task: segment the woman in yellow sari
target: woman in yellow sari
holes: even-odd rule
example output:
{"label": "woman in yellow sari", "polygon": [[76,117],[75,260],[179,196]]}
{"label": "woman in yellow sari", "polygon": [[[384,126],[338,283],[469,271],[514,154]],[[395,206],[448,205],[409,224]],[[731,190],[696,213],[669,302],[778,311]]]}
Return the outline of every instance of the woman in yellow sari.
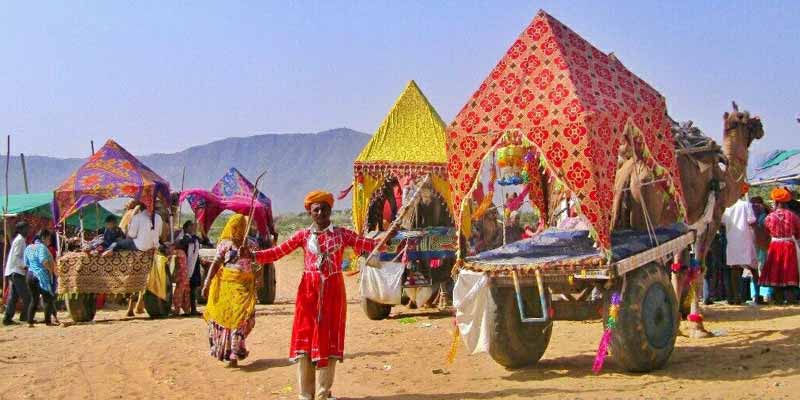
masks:
{"label": "woman in yellow sari", "polygon": [[203,295],[208,299],[203,318],[208,322],[208,332],[211,355],[221,361],[228,361],[231,367],[237,367],[238,361],[247,357],[248,353],[244,341],[255,325],[255,307],[256,301],[255,282],[252,266],[252,256],[243,243],[246,226],[246,217],[235,213],[228,221],[221,235],[217,248],[217,255],[210,269],[203,288]]}

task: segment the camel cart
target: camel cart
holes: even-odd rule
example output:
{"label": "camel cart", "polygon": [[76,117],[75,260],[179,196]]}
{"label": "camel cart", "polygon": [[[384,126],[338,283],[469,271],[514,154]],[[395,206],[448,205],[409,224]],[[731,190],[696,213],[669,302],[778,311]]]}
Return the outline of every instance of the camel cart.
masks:
{"label": "camel cart", "polygon": [[[75,322],[84,322],[93,320],[96,311],[95,295],[102,294],[121,296],[144,292],[144,306],[151,317],[165,317],[171,308],[171,291],[166,262],[159,262],[154,250],[144,252],[132,251],[121,251],[107,257],[79,251],[66,252],[66,244],[59,240],[59,253],[57,269],[58,281],[58,294],[64,298],[70,315]],[[156,212],[156,201],[160,200],[164,206],[170,203],[169,183],[111,139],[54,190],[53,219],[57,227],[63,226],[68,217],[74,214],[81,215],[94,212],[91,205],[103,200],[122,198],[136,199],[152,212]],[[86,241],[82,223],[78,238],[81,245]],[[165,226],[172,218],[163,216]]]}
{"label": "camel cart", "polygon": [[[253,215],[253,224],[259,234],[252,241],[253,250],[265,249],[273,246],[275,238],[277,238],[270,199],[260,191],[256,190],[255,200],[253,202],[253,193],[256,188],[237,168],[230,168],[228,172],[213,186],[212,190],[194,189],[184,190],[180,196],[180,203],[187,201],[195,215],[201,232],[206,236],[213,223],[222,212],[230,211],[245,215]],[[256,284],[258,300],[262,304],[273,304],[275,300],[277,284],[276,270],[274,264],[270,263],[259,267],[261,272],[256,274]],[[205,274],[216,256],[215,249],[200,249],[201,271],[204,280]]]}
{"label": "camel cart", "polygon": [[372,237],[389,230],[397,233],[388,243],[388,249],[378,257],[386,265],[380,270],[361,268],[361,303],[363,311],[370,319],[377,320],[389,317],[392,307],[402,304],[415,308],[419,306],[433,306],[436,298],[444,305],[451,293],[453,283],[450,274],[455,258],[455,235],[452,200],[446,178],[445,125],[414,81],[410,81],[374,135],[354,161],[353,204],[352,208],[354,229],[357,233]]}
{"label": "camel cart", "polygon": [[[544,355],[553,332],[553,321],[604,318],[611,353],[624,370],[649,371],[663,367],[671,356],[679,326],[678,305],[670,278],[672,261],[693,242],[697,233],[682,222],[685,209],[664,97],[624,67],[614,56],[603,53],[553,17],[540,10],[447,129],[450,186],[458,214],[460,245],[454,301],[459,335],[470,352],[488,352],[495,361],[510,369],[534,364]],[[614,229],[616,199],[626,188],[617,188],[615,182],[619,159],[631,153],[642,159],[678,216],[679,223],[640,230]],[[481,232],[481,221],[491,208],[517,207],[527,203],[540,220],[539,230],[531,237],[515,241],[503,240],[495,249]],[[601,345],[600,364],[608,352]]]}

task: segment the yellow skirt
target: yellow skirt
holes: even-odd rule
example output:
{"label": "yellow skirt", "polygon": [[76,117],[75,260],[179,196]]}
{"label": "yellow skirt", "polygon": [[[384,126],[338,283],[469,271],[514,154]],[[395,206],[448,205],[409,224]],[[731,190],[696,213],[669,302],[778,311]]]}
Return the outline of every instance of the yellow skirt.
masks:
{"label": "yellow skirt", "polygon": [[209,296],[204,313],[204,319],[209,322],[213,322],[218,325],[228,329],[236,329],[245,322],[254,314],[256,301],[255,282],[253,273],[223,267],[212,280],[209,290]]}

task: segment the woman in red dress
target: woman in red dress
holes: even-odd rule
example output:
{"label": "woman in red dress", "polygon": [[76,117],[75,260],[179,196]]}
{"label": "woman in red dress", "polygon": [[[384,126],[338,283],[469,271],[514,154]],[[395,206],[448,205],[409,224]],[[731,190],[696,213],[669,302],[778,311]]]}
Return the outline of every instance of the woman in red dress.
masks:
{"label": "woman in red dress", "polygon": [[760,285],[775,288],[775,299],[777,304],[782,304],[784,300],[794,304],[797,300],[794,293],[800,280],[800,273],[798,269],[798,256],[796,240],[800,239],[800,218],[787,208],[787,204],[792,198],[791,193],[785,188],[776,188],[771,192],[771,196],[775,203],[776,210],[767,216],[765,220],[765,226],[771,238],[767,253],[767,258],[760,279]]}
{"label": "woman in red dress", "polygon": [[[304,250],[304,273],[298,289],[290,350],[290,360],[298,362],[300,399],[329,398],[334,376],[336,360],[343,360],[346,313],[346,293],[341,268],[344,249],[351,246],[357,254],[371,252],[377,242],[360,236],[350,230],[332,225],[330,219],[333,202],[333,194],[318,191],[307,194],[304,204],[313,221],[311,227],[297,231],[291,238],[276,247],[254,253],[256,261],[262,265],[274,262],[300,248]],[[315,365],[318,373],[315,378]]]}

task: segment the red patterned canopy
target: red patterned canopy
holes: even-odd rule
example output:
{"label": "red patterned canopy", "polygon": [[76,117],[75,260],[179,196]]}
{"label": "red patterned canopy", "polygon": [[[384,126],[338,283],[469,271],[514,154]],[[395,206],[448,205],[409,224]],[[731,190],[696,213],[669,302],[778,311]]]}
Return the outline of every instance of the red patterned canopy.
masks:
{"label": "red patterned canopy", "polygon": [[169,198],[169,183],[154,172],[126,150],[112,140],[108,140],[105,145],[54,190],[53,217],[55,222],[60,223],[66,218],[86,206],[102,200],[124,197],[136,199],[142,202],[149,210],[154,211],[155,199],[159,196],[167,205]]}
{"label": "red patterned canopy", "polygon": [[536,147],[549,176],[559,181],[580,203],[580,210],[590,221],[595,239],[602,248],[609,249],[614,184],[619,152],[629,125],[648,162],[659,174],[666,172],[667,181],[681,209],[685,208],[677,166],[664,98],[644,81],[629,71],[614,57],[605,54],[547,13],[540,11],[461,110],[447,130],[448,173],[455,204],[460,206],[475,186],[482,160],[497,147],[504,132],[519,131]]}

